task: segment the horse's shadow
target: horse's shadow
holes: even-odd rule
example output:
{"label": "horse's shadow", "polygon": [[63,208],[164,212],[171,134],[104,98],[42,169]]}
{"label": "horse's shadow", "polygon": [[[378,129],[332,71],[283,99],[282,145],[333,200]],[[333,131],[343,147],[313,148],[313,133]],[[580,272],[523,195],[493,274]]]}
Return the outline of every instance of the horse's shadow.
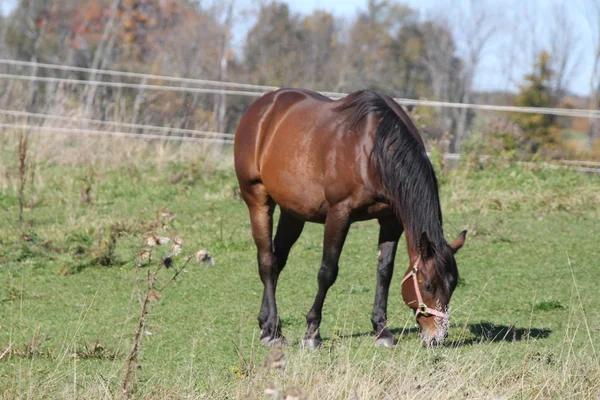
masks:
{"label": "horse's shadow", "polygon": [[[514,326],[497,325],[487,322],[467,324],[466,329],[471,333],[470,337],[462,338],[457,338],[445,341],[443,346],[448,347],[459,347],[482,343],[516,342],[534,339],[543,339],[548,338],[552,331],[545,328],[518,328]],[[394,328],[389,330],[397,337],[407,335],[418,334],[420,329],[412,327],[410,328]],[[374,335],[374,332],[364,332],[343,336],[346,337],[362,337]],[[460,336],[465,336],[464,333]]]}
{"label": "horse's shadow", "polygon": [[454,347],[466,346],[479,343],[487,343],[492,342],[496,343],[503,342],[514,342],[525,341],[533,339],[543,339],[548,338],[552,331],[545,328],[518,328],[514,326],[497,325],[486,322],[480,322],[482,323],[468,324],[467,328],[470,332],[472,336],[464,339],[455,339],[445,342],[443,346]]}
{"label": "horse's shadow", "polygon": [[[391,333],[396,337],[401,336],[412,334],[418,334],[420,329],[413,327],[409,328],[389,328]],[[375,331],[369,331],[367,332],[357,332],[355,333],[342,335],[341,338],[345,339],[348,338],[375,337]]]}

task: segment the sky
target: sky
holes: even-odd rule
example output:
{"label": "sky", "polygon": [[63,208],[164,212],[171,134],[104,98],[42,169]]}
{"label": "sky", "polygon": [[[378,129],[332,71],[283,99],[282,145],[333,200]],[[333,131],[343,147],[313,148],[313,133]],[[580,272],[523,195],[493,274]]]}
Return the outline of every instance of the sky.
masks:
{"label": "sky", "polygon": [[[471,1],[484,2],[489,6],[491,12],[501,14],[503,19],[493,40],[487,45],[476,73],[474,85],[476,90],[516,90],[524,75],[530,72],[533,65],[533,54],[542,49],[550,49],[552,42],[551,28],[556,7],[564,6],[560,11],[567,15],[573,26],[576,38],[571,50],[573,68],[568,77],[566,86],[571,92],[582,95],[588,95],[590,77],[592,72],[594,47],[592,31],[589,27],[584,0],[395,0],[418,11],[422,19],[450,12],[458,15],[459,9],[468,10]],[[307,14],[316,9],[326,10],[338,17],[350,20],[361,10],[366,9],[367,0],[284,0],[289,4],[292,11]],[[243,17],[239,17],[234,32],[233,46],[238,52],[242,51],[245,34],[254,21],[245,13]],[[256,8],[259,0],[235,0],[238,9],[245,10]],[[4,14],[11,11],[17,0],[0,0],[1,9]],[[462,17],[455,17],[452,27],[458,32],[466,24],[464,15],[468,16],[467,10]],[[520,43],[514,43],[514,30],[522,32]],[[525,21],[523,15],[530,15],[529,22]],[[457,34],[459,48],[463,44]]]}
{"label": "sky", "polygon": [[[395,0],[399,3],[407,5],[419,12],[421,18],[434,17],[450,10],[457,13],[459,8],[468,9],[471,1],[483,1],[490,6],[490,11],[504,16],[494,40],[488,44],[476,73],[474,85],[476,90],[516,90],[524,75],[531,72],[534,62],[533,58],[534,50],[550,49],[552,37],[550,33],[550,28],[556,8],[563,6],[561,11],[567,14],[574,28],[576,39],[572,49],[572,70],[568,77],[566,86],[571,92],[586,96],[589,92],[589,83],[592,70],[594,45],[586,14],[585,0]],[[356,15],[358,11],[366,9],[367,0],[286,0],[292,11],[307,14],[316,9],[326,10],[338,17],[350,19]],[[241,25],[235,33],[236,46],[241,49],[245,30]],[[512,33],[515,29],[523,32],[522,37],[525,44],[515,45]],[[236,0],[241,7],[255,7],[257,0]],[[532,23],[521,21],[526,10],[530,12]],[[512,64],[513,70],[509,77],[506,71],[506,64]],[[453,28],[459,30],[462,22],[459,17]],[[247,27],[253,23],[249,18]]]}

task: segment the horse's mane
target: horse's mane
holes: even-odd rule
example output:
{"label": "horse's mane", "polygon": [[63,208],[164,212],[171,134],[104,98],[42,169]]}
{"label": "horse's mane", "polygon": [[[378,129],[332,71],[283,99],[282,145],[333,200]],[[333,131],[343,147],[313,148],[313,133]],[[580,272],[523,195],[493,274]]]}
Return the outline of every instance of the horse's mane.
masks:
{"label": "horse's mane", "polygon": [[438,192],[438,184],[433,167],[426,153],[425,147],[417,138],[418,132],[413,133],[382,97],[370,90],[363,90],[351,94],[342,100],[337,110],[354,109],[349,121],[351,129],[356,129],[366,115],[373,114],[380,119],[371,156],[393,210],[402,222],[405,229],[413,239],[414,250],[418,252],[418,242],[423,232],[426,233],[434,251],[436,258],[440,258],[441,263],[436,262],[436,265],[445,265],[447,258],[448,245],[443,236],[441,209]]}

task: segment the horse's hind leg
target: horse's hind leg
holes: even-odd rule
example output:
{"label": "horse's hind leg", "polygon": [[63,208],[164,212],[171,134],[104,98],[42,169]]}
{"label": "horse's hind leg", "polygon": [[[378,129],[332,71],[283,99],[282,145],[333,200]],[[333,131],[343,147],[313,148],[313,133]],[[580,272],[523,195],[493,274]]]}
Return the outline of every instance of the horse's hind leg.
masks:
{"label": "horse's hind leg", "polygon": [[278,269],[277,276],[285,266],[291,249],[298,239],[304,228],[305,222],[294,217],[282,210],[281,212],[274,241],[274,249],[277,260]]}
{"label": "horse's hind leg", "polygon": [[380,227],[379,240],[379,254],[377,268],[377,283],[375,296],[374,307],[371,319],[376,336],[376,345],[389,347],[395,345],[396,341],[393,335],[387,326],[387,308],[389,288],[393,273],[395,256],[399,239],[403,231],[402,225],[394,219],[379,220]]}
{"label": "horse's hind leg", "polygon": [[[275,259],[273,275],[273,282],[274,292],[276,293],[277,284],[279,275],[287,263],[288,256],[291,249],[299,237],[304,227],[304,222],[291,216],[282,210],[281,213],[274,241],[274,247]],[[263,295],[262,305],[258,318],[261,329],[266,324],[270,314],[267,296]],[[277,323],[280,328],[281,324],[278,319]]]}
{"label": "horse's hind leg", "polygon": [[307,330],[302,343],[303,348],[314,349],[319,348],[322,342],[319,331],[321,321],[323,304],[328,290],[336,280],[338,273],[338,263],[341,252],[350,224],[350,217],[349,210],[339,204],[337,207],[330,208],[326,219],[322,262],[318,274],[318,291],[312,307],[306,318],[307,324]]}
{"label": "horse's hind leg", "polygon": [[[281,213],[274,241],[274,251],[276,261],[273,279],[274,289],[276,293],[277,284],[279,275],[285,266],[291,249],[299,237],[304,227],[304,221],[298,219],[281,210]],[[268,319],[269,315],[269,309],[266,295],[263,297],[262,304],[258,319],[261,329]],[[280,322],[277,323],[280,327]]]}
{"label": "horse's hind leg", "polygon": [[272,235],[274,203],[261,183],[257,183],[247,187],[242,187],[242,195],[249,209],[253,237],[257,250],[257,255],[260,277],[264,287],[263,298],[263,304],[258,318],[261,331],[261,343],[271,345],[285,344],[285,339],[282,334],[278,316],[275,295],[275,281],[278,274],[277,260],[273,251]]}

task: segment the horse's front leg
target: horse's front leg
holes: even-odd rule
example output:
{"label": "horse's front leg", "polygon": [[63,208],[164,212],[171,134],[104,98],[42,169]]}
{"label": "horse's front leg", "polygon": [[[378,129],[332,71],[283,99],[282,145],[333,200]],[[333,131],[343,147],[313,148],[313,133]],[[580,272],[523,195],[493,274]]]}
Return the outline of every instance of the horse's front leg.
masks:
{"label": "horse's front leg", "polygon": [[389,288],[393,273],[395,256],[399,239],[403,232],[403,226],[393,218],[389,219],[379,219],[380,228],[379,239],[379,252],[377,268],[377,283],[375,296],[374,307],[371,319],[376,337],[376,345],[389,347],[396,345],[396,340],[387,326],[387,308]]}
{"label": "horse's front leg", "polygon": [[307,322],[307,330],[302,343],[303,348],[314,349],[319,348],[322,342],[319,331],[321,320],[323,304],[328,290],[336,280],[338,273],[338,263],[342,248],[350,226],[350,211],[342,205],[338,205],[329,209],[325,224],[323,255],[321,265],[318,274],[318,291],[312,307],[306,318]]}

